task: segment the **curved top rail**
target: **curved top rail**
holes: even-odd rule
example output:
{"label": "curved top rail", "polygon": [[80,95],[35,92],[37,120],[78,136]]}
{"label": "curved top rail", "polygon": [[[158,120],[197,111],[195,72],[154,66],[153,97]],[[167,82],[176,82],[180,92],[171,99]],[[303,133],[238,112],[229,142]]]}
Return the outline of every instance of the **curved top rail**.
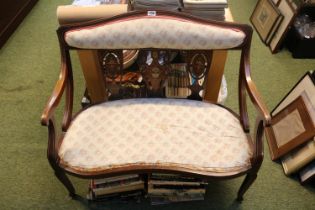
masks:
{"label": "curved top rail", "polygon": [[132,12],[109,19],[93,21],[88,23],[63,28],[64,33],[63,36],[65,44],[70,47],[84,49],[132,49],[151,48],[168,49],[191,50],[226,49],[236,48],[240,46],[244,43],[246,36],[246,29],[248,28],[243,25],[228,23],[221,23],[213,21],[208,21],[179,13],[171,12],[154,11],[153,15],[149,15],[153,12],[148,11],[146,12]]}

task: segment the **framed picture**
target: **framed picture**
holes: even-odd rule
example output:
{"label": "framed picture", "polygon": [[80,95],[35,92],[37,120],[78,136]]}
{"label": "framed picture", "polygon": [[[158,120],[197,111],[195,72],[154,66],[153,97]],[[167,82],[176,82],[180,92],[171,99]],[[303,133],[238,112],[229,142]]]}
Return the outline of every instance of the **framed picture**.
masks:
{"label": "framed picture", "polygon": [[305,99],[304,101],[306,102],[306,106],[309,112],[313,122],[314,125],[315,123],[315,81],[314,72],[308,72],[301,77],[301,78],[288,93],[271,112],[271,116],[275,116],[277,114],[282,110],[289,104],[294,100],[301,95]]}
{"label": "framed picture", "polygon": [[266,135],[272,160],[276,160],[309,140],[315,135],[315,127],[309,114],[305,104],[302,96],[300,96],[297,98],[282,110],[272,118],[271,122],[271,126],[266,128]]}
{"label": "framed picture", "polygon": [[282,14],[276,21],[273,26],[266,39],[265,44],[269,46],[269,45],[271,42],[271,41],[278,30],[280,25],[282,22],[284,17],[283,16]]}
{"label": "framed picture", "polygon": [[278,5],[279,4],[281,0],[272,0],[272,2],[276,5]]}
{"label": "framed picture", "polygon": [[261,39],[266,44],[266,40],[272,30],[277,22],[279,22],[279,20],[282,16],[279,10],[274,4],[271,0],[259,0],[250,18],[250,20],[255,28]]}
{"label": "framed picture", "polygon": [[269,45],[269,47],[272,53],[276,53],[279,49],[285,37],[285,36],[289,29],[289,27],[294,19],[297,13],[297,5],[291,0],[281,0],[278,5],[278,8],[283,16],[283,19],[278,29],[274,35]]}
{"label": "framed picture", "polygon": [[314,179],[315,175],[315,161],[314,161],[311,163],[303,169],[301,170],[299,174],[300,178],[300,180],[301,184],[305,184],[309,182]]}

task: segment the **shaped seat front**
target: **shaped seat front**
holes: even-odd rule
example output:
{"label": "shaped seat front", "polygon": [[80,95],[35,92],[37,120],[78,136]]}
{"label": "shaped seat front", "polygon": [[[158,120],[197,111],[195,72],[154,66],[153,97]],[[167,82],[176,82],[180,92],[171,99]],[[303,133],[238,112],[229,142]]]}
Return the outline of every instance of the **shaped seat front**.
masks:
{"label": "shaped seat front", "polygon": [[200,172],[220,173],[245,171],[251,167],[250,160],[252,153],[249,141],[241,126],[239,121],[231,112],[217,105],[199,101],[171,99],[129,99],[103,103],[92,106],[79,114],[71,124],[62,142],[59,152],[62,164],[67,167],[84,172],[94,172],[131,166],[166,167],[177,167]]}

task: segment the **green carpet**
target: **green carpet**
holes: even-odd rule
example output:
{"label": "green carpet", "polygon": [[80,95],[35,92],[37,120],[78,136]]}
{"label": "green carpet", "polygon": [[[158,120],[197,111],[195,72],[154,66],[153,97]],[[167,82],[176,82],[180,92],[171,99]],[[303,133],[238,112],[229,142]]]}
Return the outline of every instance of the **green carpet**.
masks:
{"label": "green carpet", "polygon": [[[262,167],[254,184],[245,195],[245,199],[241,205],[233,201],[243,178],[219,182],[210,182],[205,201],[184,203],[152,207],[146,199],[141,204],[133,203],[126,204],[122,203],[88,204],[85,200],[77,201],[68,199],[66,191],[56,178],[46,159],[47,137],[47,128],[40,126],[40,115],[58,77],[60,61],[56,32],[57,24],[55,12],[57,5],[72,2],[68,0],[56,1],[46,0],[41,0],[35,7],[0,51],[0,117],[0,209],[105,209],[193,209],[197,210],[214,209],[315,209],[315,189],[309,186],[305,187],[301,186],[296,179],[286,177],[283,173],[281,165],[270,160],[267,144],[265,150],[266,155]],[[300,60],[292,59],[290,53],[284,50],[274,56],[263,44],[255,32],[253,39],[251,57],[252,75],[270,111],[304,73],[309,70],[315,69],[315,60],[310,59]],[[238,72],[238,59],[232,58],[228,60],[226,75],[229,93],[227,105],[236,108],[236,94],[237,86],[235,78]],[[229,0],[230,6],[236,22],[247,23],[256,1],[250,0]],[[84,87],[81,71],[74,53],[74,67],[76,83],[76,93],[75,98],[79,101]],[[85,196],[87,189],[87,181],[72,178],[79,194]],[[79,103],[74,106],[79,107]]]}

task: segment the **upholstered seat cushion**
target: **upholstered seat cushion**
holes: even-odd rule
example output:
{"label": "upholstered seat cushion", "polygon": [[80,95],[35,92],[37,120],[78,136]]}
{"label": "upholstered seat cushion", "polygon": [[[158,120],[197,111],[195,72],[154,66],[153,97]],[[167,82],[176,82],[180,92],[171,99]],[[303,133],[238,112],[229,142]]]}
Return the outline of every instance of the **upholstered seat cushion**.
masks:
{"label": "upholstered seat cushion", "polygon": [[181,99],[130,99],[103,103],[90,107],[77,116],[70,126],[59,149],[59,154],[62,165],[84,171],[94,171],[134,165],[158,165],[171,166],[210,172],[231,172],[249,168],[252,152],[246,135],[241,127],[238,119],[227,110],[219,106],[204,102]]}

